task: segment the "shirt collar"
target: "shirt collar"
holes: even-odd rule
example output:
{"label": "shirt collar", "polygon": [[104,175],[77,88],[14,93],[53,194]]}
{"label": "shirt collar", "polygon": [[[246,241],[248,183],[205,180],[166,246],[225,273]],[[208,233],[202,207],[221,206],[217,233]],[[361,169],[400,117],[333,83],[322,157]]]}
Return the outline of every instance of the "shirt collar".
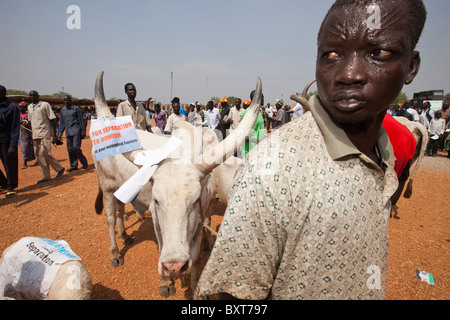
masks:
{"label": "shirt collar", "polygon": [[[323,135],[326,146],[329,153],[333,160],[338,160],[352,155],[361,157],[366,160],[369,159],[359,151],[350,140],[343,129],[336,124],[330,117],[326,110],[325,110],[317,96],[312,96],[309,101],[311,112]],[[388,166],[394,166],[395,159],[393,149],[388,136],[383,126],[381,126],[376,143],[377,143],[383,163]]]}

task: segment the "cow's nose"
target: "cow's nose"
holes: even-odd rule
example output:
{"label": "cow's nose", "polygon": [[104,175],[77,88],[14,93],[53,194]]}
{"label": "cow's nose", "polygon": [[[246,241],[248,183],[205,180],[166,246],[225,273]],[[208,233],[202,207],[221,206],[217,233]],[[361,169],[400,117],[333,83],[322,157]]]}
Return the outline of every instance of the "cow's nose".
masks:
{"label": "cow's nose", "polygon": [[185,261],[183,262],[172,262],[162,263],[164,276],[172,278],[178,278],[182,276],[187,272],[189,265],[189,261]]}

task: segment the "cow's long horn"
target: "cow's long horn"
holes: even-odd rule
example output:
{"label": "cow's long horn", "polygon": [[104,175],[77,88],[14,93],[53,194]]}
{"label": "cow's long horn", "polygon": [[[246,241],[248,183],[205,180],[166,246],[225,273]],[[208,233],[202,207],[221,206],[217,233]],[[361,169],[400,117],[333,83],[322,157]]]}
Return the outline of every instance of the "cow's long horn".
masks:
{"label": "cow's long horn", "polygon": [[104,71],[101,71],[98,75],[95,85],[95,106],[97,117],[97,118],[112,117],[114,117],[113,116],[107,104],[104,93],[103,82],[103,77]]}
{"label": "cow's long horn", "polygon": [[245,138],[250,135],[260,112],[260,107],[262,103],[262,83],[260,77],[258,77],[254,98],[246,113],[245,117],[240,122],[237,128],[222,141],[213,148],[209,149],[201,155],[194,159],[194,162],[202,173],[207,174],[211,172],[216,167],[225,161],[229,156],[233,156],[239,147],[245,142]]}
{"label": "cow's long horn", "polygon": [[313,80],[305,87],[302,93],[302,96],[295,95],[291,95],[290,99],[295,101],[301,104],[304,110],[304,112],[310,111],[309,103],[307,99],[305,98],[309,89],[316,81],[317,80]]}

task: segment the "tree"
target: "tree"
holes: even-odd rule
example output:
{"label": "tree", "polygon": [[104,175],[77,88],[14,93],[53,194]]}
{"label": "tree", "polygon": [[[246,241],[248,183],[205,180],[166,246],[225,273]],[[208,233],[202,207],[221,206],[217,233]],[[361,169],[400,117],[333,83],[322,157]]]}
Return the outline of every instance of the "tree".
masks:
{"label": "tree", "polygon": [[402,105],[407,99],[408,101],[408,98],[406,94],[407,93],[401,92],[397,97],[392,104],[397,105]]}
{"label": "tree", "polygon": [[449,93],[444,96],[444,100],[442,101],[446,102],[449,102],[450,104],[450,93]]}
{"label": "tree", "polygon": [[24,95],[28,96],[28,92],[24,91],[24,90],[8,89],[7,90],[7,94],[10,95]]}
{"label": "tree", "polygon": [[46,99],[63,99],[65,95],[68,95],[72,97],[72,99],[77,99],[77,98],[73,96],[69,93],[67,92],[59,91],[58,93],[54,93],[51,95],[41,95],[41,98]]}

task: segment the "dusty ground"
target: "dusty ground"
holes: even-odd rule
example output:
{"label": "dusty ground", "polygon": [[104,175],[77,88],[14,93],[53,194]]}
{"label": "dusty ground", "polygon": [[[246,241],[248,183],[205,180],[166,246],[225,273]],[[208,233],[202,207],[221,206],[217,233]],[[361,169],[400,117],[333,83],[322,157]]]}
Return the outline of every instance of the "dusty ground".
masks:
{"label": "dusty ground", "polygon": [[[134,244],[125,247],[118,243],[125,260],[123,267],[115,268],[110,265],[108,252],[109,244],[105,214],[97,215],[94,210],[94,203],[97,192],[97,179],[90,152],[91,144],[90,139],[84,139],[82,148],[90,163],[88,171],[80,170],[65,174],[61,179],[35,185],[42,175],[40,167],[30,167],[19,172],[19,182],[18,195],[10,200],[0,195],[0,252],[19,239],[26,236],[46,237],[55,240],[63,239],[69,243],[71,247],[82,259],[90,273],[94,284],[93,299],[107,300],[132,299],[153,300],[162,299],[158,293],[157,261],[159,255],[151,217],[142,222],[138,222],[130,205],[126,211],[131,215],[126,222],[127,232],[134,237]],[[415,179],[413,197],[409,200],[402,198],[399,202],[398,217],[390,220],[390,259],[386,298],[390,300],[430,300],[434,299],[445,300],[450,299],[450,227],[448,203],[448,194],[450,183],[450,161],[441,154],[437,158],[426,157]],[[177,280],[176,285],[176,294],[168,299],[191,299],[192,293],[188,288],[188,281]],[[415,270],[422,270],[434,274],[435,286],[416,280]],[[53,154],[67,170],[68,158],[65,145],[53,149]],[[213,226],[217,227],[223,215],[214,215]],[[218,214],[224,210],[223,204],[216,208]]]}

